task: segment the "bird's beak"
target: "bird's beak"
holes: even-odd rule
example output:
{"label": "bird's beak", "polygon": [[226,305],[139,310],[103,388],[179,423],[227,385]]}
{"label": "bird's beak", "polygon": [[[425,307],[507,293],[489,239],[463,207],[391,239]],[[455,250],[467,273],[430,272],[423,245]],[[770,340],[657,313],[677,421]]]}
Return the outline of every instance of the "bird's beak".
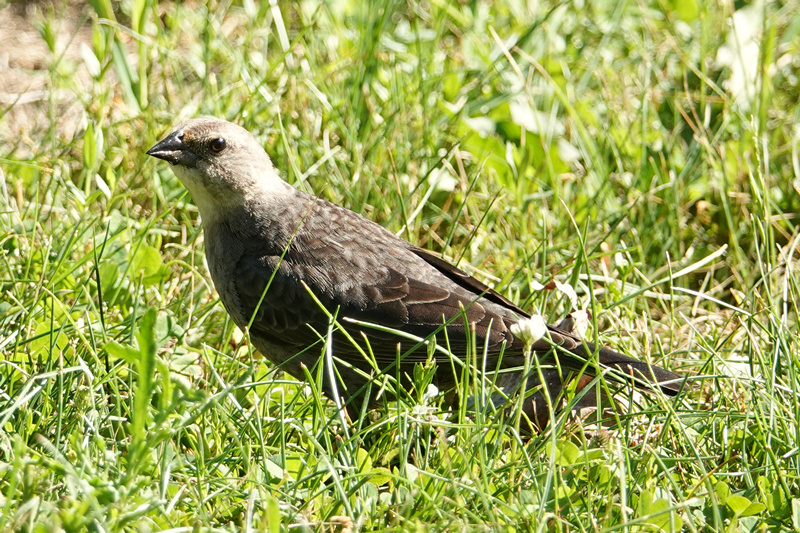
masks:
{"label": "bird's beak", "polygon": [[182,164],[187,166],[191,166],[196,157],[184,142],[182,132],[176,130],[167,137],[156,144],[146,152],[149,155],[166,161],[174,165]]}

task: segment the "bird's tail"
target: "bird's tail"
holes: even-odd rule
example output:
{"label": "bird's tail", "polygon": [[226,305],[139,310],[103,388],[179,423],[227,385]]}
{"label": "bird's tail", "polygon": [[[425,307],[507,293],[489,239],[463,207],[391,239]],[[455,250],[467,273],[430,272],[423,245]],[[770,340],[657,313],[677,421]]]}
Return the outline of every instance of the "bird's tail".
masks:
{"label": "bird's tail", "polygon": [[650,363],[629,357],[605,347],[600,347],[598,351],[592,343],[586,342],[572,334],[551,326],[549,330],[549,339],[541,339],[534,344],[533,351],[540,353],[552,350],[554,345],[559,353],[564,355],[559,357],[561,365],[573,370],[585,367],[589,374],[595,373],[591,362],[585,365],[585,361],[591,361],[595,353],[601,370],[610,369],[607,375],[611,378],[620,378],[625,377],[641,390],[654,390],[658,389],[670,396],[676,396],[685,385],[685,377]]}
{"label": "bird's tail", "polygon": [[[685,377],[655,365],[623,355],[608,348],[602,347],[598,352],[598,361],[601,368],[609,368],[617,373],[632,376],[632,382],[639,388],[653,391],[656,387],[669,396],[676,396],[684,386]],[[590,344],[586,344],[587,349],[593,353],[595,348]]]}
{"label": "bird's tail", "polygon": [[[616,403],[612,397],[608,398],[601,388],[597,393],[582,390],[591,384],[596,371],[593,364],[581,364],[580,360],[587,361],[594,357],[595,347],[588,343],[572,346],[568,354],[559,355],[559,365],[540,351],[537,360],[540,368],[532,369],[526,380],[522,372],[508,372],[495,377],[495,385],[500,392],[492,395],[491,400],[495,407],[502,410],[511,409],[515,403],[514,396],[520,392],[524,381],[527,399],[522,405],[522,409],[531,425],[525,432],[538,432],[546,426],[551,416],[551,410],[560,411],[564,406],[563,402],[566,389],[571,388],[580,396],[571,406],[571,411],[578,412],[585,408],[607,407]],[[597,352],[598,365],[608,380],[627,381],[644,391],[660,390],[668,396],[676,396],[685,386],[685,377],[662,368],[624,355],[604,347]],[[575,374],[584,367],[586,372],[576,377]],[[552,344],[548,350],[552,356]]]}

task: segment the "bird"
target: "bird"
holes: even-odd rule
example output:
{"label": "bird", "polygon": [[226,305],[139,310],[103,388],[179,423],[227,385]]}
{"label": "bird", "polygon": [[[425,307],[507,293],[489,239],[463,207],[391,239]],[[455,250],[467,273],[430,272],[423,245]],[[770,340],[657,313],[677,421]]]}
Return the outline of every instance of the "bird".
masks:
{"label": "bird", "polygon": [[148,150],[147,155],[169,162],[177,178],[188,190],[200,213],[208,268],[219,298],[230,317],[265,357],[299,380],[321,374],[323,392],[354,416],[381,403],[381,398],[395,399],[401,390],[411,386],[415,365],[435,362],[434,383],[439,390],[452,389],[464,376],[470,353],[477,353],[477,365],[500,384],[502,398],[513,397],[513,387],[533,391],[524,397],[522,411],[533,426],[541,428],[552,418],[552,402],[559,399],[576,371],[584,384],[600,371],[638,388],[676,396],[686,380],[678,374],[587,341],[562,324],[544,327],[536,338],[526,338],[524,326],[536,318],[493,289],[436,254],[416,246],[360,214],[293,187],[282,178],[256,137],[235,123],[211,117],[186,120]]}

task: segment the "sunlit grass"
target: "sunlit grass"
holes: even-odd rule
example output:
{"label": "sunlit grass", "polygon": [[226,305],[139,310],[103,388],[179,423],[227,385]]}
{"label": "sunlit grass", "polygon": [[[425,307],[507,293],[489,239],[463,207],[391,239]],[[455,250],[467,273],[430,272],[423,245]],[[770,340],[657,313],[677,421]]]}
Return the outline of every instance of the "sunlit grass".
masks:
{"label": "sunlit grass", "polygon": [[[200,529],[321,530],[738,530],[798,528],[798,302],[797,80],[798,14],[789,7],[742,8],[735,19],[741,41],[752,28],[761,46],[754,51],[732,37],[730,8],[683,3],[675,8],[609,2],[548,5],[535,10],[525,3],[286,3],[114,4],[99,1],[28,13],[47,51],[47,99],[36,104],[2,103],[0,119],[10,125],[22,110],[36,118],[21,132],[0,126],[0,424],[0,530],[46,531]],[[620,393],[632,406],[609,415],[603,429],[561,415],[541,435],[518,434],[514,418],[467,408],[441,410],[442,399],[425,397],[428,376],[420,368],[415,391],[355,420],[345,420],[317,390],[275,371],[228,320],[209,283],[196,207],[167,166],[146,158],[144,152],[177,122],[201,114],[234,120],[258,136],[287,181],[374,219],[415,244],[444,255],[520,304],[557,322],[572,309],[562,292],[537,288],[553,280],[571,284],[593,319],[589,334],[621,351],[696,377],[697,388],[672,399]],[[738,75],[756,76],[751,89],[736,87]]]}

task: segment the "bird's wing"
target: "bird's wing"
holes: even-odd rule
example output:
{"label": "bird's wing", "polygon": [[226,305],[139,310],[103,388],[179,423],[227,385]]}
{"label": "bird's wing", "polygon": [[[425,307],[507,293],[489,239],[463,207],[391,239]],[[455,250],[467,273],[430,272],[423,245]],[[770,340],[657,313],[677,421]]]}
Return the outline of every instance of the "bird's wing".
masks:
{"label": "bird's wing", "polygon": [[[328,331],[329,318],[320,305],[333,314],[352,336],[360,340],[366,335],[370,350],[380,365],[393,363],[399,353],[404,353],[419,343],[384,330],[390,328],[420,339],[436,334],[438,343],[456,354],[465,354],[472,335],[479,350],[492,354],[499,353],[505,343],[515,341],[508,328],[517,318],[514,313],[525,314],[509,301],[457,268],[442,270],[448,263],[412,246],[381,227],[354,213],[316,199],[316,203],[294,231],[282,229],[282,233],[292,235],[288,248],[246,250],[235,267],[237,300],[249,318],[251,333],[272,343],[300,350],[314,343]],[[337,355],[346,360],[360,350],[339,337],[336,348]],[[406,361],[425,361],[428,349],[422,347],[406,356]],[[353,322],[376,324],[385,329],[378,329]],[[487,293],[492,299],[482,298]]]}
{"label": "bird's wing", "polygon": [[413,252],[456,284],[469,291],[476,297],[481,297],[505,308],[522,317],[529,318],[530,315],[498,292],[441,258],[431,252],[414,247]]}
{"label": "bird's wing", "polygon": [[[240,302],[245,309],[252,310],[250,333],[272,343],[301,350],[316,342],[327,333],[330,319],[321,306],[334,315],[351,336],[359,340],[366,336],[369,346],[362,344],[359,348],[371,352],[381,367],[394,362],[399,355],[418,345],[417,339],[425,339],[436,333],[439,345],[448,347],[455,354],[465,354],[470,335],[474,335],[477,346],[492,353],[500,352],[505,341],[512,340],[503,316],[490,310],[470,293],[457,286],[435,285],[419,279],[412,274],[388,267],[376,270],[360,270],[337,259],[328,258],[325,276],[319,272],[320,265],[308,260],[302,264],[294,262],[288,253],[283,259],[275,256],[244,256],[237,266],[236,286]],[[336,337],[336,355],[342,359],[349,360],[361,353],[350,341]],[[419,345],[418,350],[404,356],[406,362],[423,361],[427,358],[427,348]],[[337,277],[346,272],[358,276],[359,283],[335,283]],[[406,337],[391,333],[389,329],[405,333]],[[333,284],[327,282],[328,275],[334,277]],[[332,268],[338,273],[330,274],[328,268]]]}

